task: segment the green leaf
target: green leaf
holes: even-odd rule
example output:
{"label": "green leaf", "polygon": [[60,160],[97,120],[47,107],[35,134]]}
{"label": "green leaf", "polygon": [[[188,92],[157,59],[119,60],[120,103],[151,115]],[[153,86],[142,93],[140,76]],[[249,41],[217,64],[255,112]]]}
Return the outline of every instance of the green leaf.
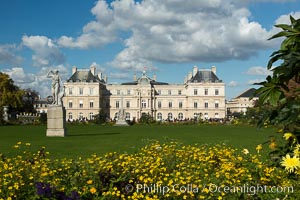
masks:
{"label": "green leaf", "polygon": [[285,36],[288,37],[296,35],[299,35],[299,33],[295,32],[297,33],[293,33],[285,31],[282,31],[278,33],[269,38],[268,40],[271,40],[276,38]]}
{"label": "green leaf", "polygon": [[277,27],[287,31],[290,31],[295,33],[298,31],[294,29],[291,25],[283,24],[278,24],[274,26]]}

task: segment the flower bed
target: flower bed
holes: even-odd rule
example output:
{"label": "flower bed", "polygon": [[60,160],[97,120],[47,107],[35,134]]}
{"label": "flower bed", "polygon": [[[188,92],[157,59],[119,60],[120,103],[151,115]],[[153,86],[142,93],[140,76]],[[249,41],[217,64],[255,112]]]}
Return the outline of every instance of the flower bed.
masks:
{"label": "flower bed", "polygon": [[287,173],[284,169],[273,167],[262,161],[260,154],[251,154],[247,149],[239,150],[224,145],[206,146],[184,146],[174,142],[163,144],[154,142],[134,154],[121,154],[113,152],[101,157],[95,154],[86,159],[79,158],[75,160],[69,159],[50,159],[44,147],[36,153],[30,152],[30,144],[18,143],[15,147],[17,152],[15,156],[10,159],[1,154],[0,163],[0,199],[277,199],[297,199],[300,195],[300,187],[298,183],[299,175]]}

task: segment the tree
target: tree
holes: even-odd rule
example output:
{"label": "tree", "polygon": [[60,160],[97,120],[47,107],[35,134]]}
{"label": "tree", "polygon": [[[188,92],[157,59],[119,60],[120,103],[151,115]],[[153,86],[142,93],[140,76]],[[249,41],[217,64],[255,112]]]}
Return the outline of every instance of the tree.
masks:
{"label": "tree", "polygon": [[0,72],[0,108],[3,109],[3,106],[8,106],[12,108],[16,108],[17,109],[22,107],[23,106],[22,97],[24,93],[24,91],[20,90],[15,84],[14,86],[14,82],[7,74]]}
{"label": "tree", "polygon": [[29,89],[25,89],[23,95],[22,99],[23,103],[23,105],[21,109],[20,110],[21,112],[32,113],[36,112],[34,108],[34,104],[39,98],[39,93],[36,91],[32,89],[28,88]]}
{"label": "tree", "polygon": [[[273,70],[273,75],[266,78],[267,80],[258,84],[263,86],[257,90],[257,94],[260,94],[260,98],[259,102],[261,106],[268,106],[269,109],[265,111],[265,112],[259,123],[260,126],[266,123],[270,123],[274,125],[280,125],[283,133],[291,133],[289,139],[286,134],[287,144],[274,152],[279,156],[282,156],[286,154],[293,154],[296,145],[299,144],[300,134],[300,56],[300,19],[295,20],[291,15],[290,18],[291,24],[279,24],[275,26],[283,30],[271,37],[270,40],[272,39],[284,37],[285,38],[281,44],[280,49],[272,54],[267,66],[267,68]],[[276,62],[282,62],[277,66],[273,66]]]}

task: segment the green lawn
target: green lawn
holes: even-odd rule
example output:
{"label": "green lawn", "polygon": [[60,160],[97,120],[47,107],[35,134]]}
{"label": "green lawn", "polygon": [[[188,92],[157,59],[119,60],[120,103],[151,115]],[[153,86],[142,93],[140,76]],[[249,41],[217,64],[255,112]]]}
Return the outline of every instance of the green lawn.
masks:
{"label": "green lawn", "polygon": [[101,155],[111,151],[122,152],[126,152],[131,153],[136,151],[141,147],[149,144],[151,140],[158,140],[162,142],[166,142],[171,140],[175,140],[184,144],[207,144],[212,145],[220,143],[224,143],[239,148],[248,148],[250,152],[255,152],[255,146],[268,140],[270,136],[277,136],[276,132],[272,129],[256,129],[256,127],[224,125],[186,125],[180,126],[176,125],[166,126],[143,126],[139,125],[127,127],[104,126],[98,125],[67,125],[68,136],[64,138],[56,137],[46,137],[46,126],[0,126],[0,153],[9,155],[14,151],[13,147],[18,141],[31,143],[31,150],[37,150],[44,145],[53,157],[64,157],[75,158],[80,156],[85,157],[89,156],[94,153]]}

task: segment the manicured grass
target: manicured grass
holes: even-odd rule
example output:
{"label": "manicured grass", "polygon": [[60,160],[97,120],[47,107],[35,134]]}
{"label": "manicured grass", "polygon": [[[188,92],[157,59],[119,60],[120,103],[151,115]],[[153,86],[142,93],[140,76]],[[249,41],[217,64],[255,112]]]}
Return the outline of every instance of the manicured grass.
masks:
{"label": "manicured grass", "polygon": [[126,152],[131,153],[136,152],[139,148],[148,144],[153,140],[158,140],[162,142],[166,142],[171,140],[175,140],[186,145],[189,144],[207,144],[212,145],[222,143],[239,148],[247,148],[250,152],[254,153],[257,145],[268,140],[270,136],[277,136],[276,132],[272,129],[258,129],[254,127],[244,126],[222,125],[180,125],[143,126],[139,125],[127,127],[122,127],[95,125],[67,125],[68,136],[64,138],[56,137],[46,137],[46,126],[0,126],[0,153],[8,155],[15,151],[13,147],[17,142],[27,143],[31,143],[31,149],[36,151],[44,145],[52,157],[66,157],[70,158],[83,157],[87,157],[94,153],[102,155],[108,152]]}

